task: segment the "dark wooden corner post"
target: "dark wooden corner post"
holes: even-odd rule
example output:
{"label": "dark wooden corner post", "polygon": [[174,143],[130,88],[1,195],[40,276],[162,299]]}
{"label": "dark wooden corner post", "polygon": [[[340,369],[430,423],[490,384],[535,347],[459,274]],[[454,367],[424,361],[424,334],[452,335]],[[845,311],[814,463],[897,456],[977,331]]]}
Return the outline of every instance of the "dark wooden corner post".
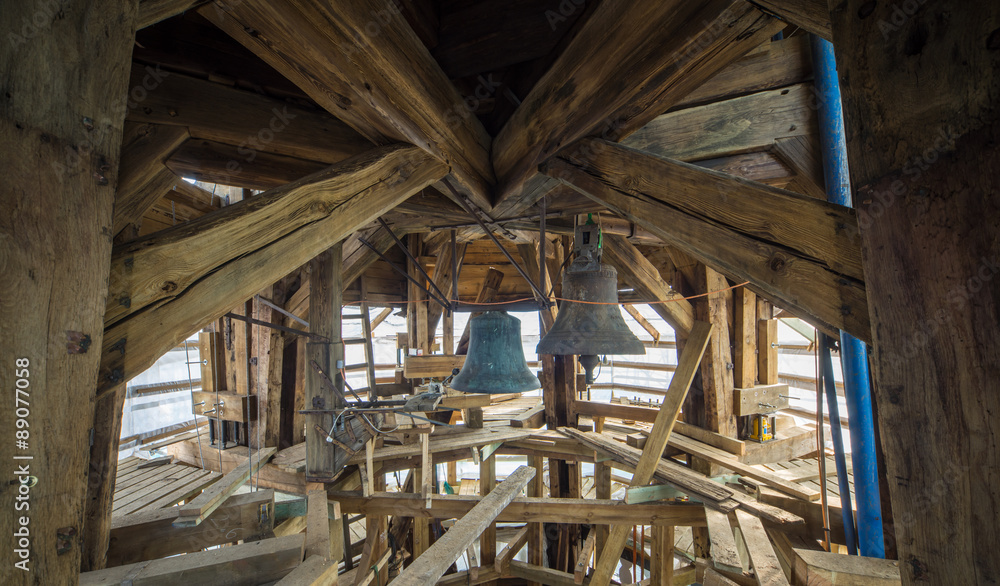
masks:
{"label": "dark wooden corner post", "polygon": [[[329,343],[313,339],[307,343],[306,367],[306,409],[332,409],[341,405],[334,392],[322,383],[319,375],[309,366],[314,360],[343,392],[343,378],[338,374],[344,363],[344,347],[341,336],[342,330],[342,241],[313,259],[309,264],[310,308],[310,332],[329,338]],[[325,433],[319,430],[329,430],[333,421],[333,415],[329,413],[311,414],[307,419],[306,442],[307,457],[306,470],[307,480],[314,482],[332,480],[334,473],[334,452],[325,440]]]}
{"label": "dark wooden corner post", "polygon": [[987,583],[1000,578],[1000,535],[996,523],[1000,489],[993,476],[1000,467],[1000,328],[1000,121],[1000,4],[992,0],[944,0],[903,4],[849,0],[831,3],[835,48],[843,95],[854,203],[858,209],[874,348],[875,395],[880,425],[885,458],[903,583]]}
{"label": "dark wooden corner post", "polygon": [[[98,5],[80,0],[57,2],[5,2],[0,10],[0,37],[5,45],[0,55],[0,157],[5,176],[0,192],[4,208],[0,228],[4,280],[0,316],[4,334],[0,340],[0,374],[8,390],[6,407],[0,411],[0,427],[6,435],[0,449],[5,490],[0,491],[0,527],[7,540],[4,584],[76,584],[80,567],[103,555],[107,542],[83,549],[89,455],[112,242],[112,209],[117,183],[130,61],[138,0],[116,0]],[[107,484],[112,479],[105,473],[97,481]],[[26,487],[5,484],[16,479]]]}

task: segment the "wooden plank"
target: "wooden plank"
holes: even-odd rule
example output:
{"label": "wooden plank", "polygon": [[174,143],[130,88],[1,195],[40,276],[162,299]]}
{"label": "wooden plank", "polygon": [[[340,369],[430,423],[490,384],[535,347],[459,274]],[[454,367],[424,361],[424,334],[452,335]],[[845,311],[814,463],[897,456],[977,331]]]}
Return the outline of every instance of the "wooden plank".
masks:
{"label": "wooden plank", "polygon": [[[557,148],[589,135],[611,136],[617,139],[627,136],[669,108],[726,65],[772,36],[781,26],[746,3],[724,0],[698,5],[679,1],[609,4],[599,5],[569,44],[525,98],[494,140],[493,161],[500,186],[498,202],[521,195],[522,185],[536,173],[537,166]],[[607,87],[616,87],[616,92],[606,92]]]}
{"label": "wooden plank", "polygon": [[[632,487],[647,485],[653,479],[658,463],[670,437],[674,422],[679,414],[682,403],[693,380],[712,333],[711,325],[701,322],[696,322],[679,361],[678,368],[671,380],[667,396],[661,406],[647,442],[647,448],[639,459],[630,484]],[[607,583],[617,564],[625,543],[628,525],[618,524],[612,526],[605,548],[599,555],[593,577],[594,582],[601,584]]]}
{"label": "wooden plank", "polygon": [[[130,224],[138,225],[141,219],[178,179],[164,164],[171,154],[190,137],[186,128],[144,124],[126,123],[118,188],[115,201],[112,232],[116,235]],[[141,85],[143,79],[151,74],[140,68],[138,78],[133,80],[134,84]]]}
{"label": "wooden plank", "polygon": [[672,327],[679,335],[684,336],[689,334],[694,322],[694,312],[692,304],[666,283],[654,265],[630,242],[623,236],[604,233],[603,238],[603,260],[617,269],[620,278],[624,280],[630,285],[645,299],[662,303],[651,303],[650,307]]}
{"label": "wooden plank", "polygon": [[182,581],[193,584],[222,583],[240,586],[249,586],[279,580],[300,564],[305,536],[300,534],[246,543],[223,548],[192,553],[179,557],[153,560],[96,571],[85,572],[79,575],[79,585],[84,586],[118,585],[130,581],[135,586],[169,586]]}
{"label": "wooden plank", "polygon": [[746,416],[761,413],[771,413],[788,407],[788,385],[780,384],[754,386],[750,388],[734,388],[734,395],[735,413],[740,416]]}
{"label": "wooden plank", "polygon": [[[446,170],[414,147],[388,147],[345,162],[302,181],[257,196],[194,221],[129,244],[118,249],[112,260],[111,294],[105,319],[106,341],[102,349],[104,361],[99,385],[103,394],[142,371],[200,325],[227,312],[233,299],[246,299],[283,276],[289,266],[299,266],[358,227],[439,177]],[[128,298],[128,308],[119,302]],[[125,339],[124,354],[119,348]]]}
{"label": "wooden plank", "polygon": [[204,521],[213,511],[244,483],[275,453],[276,448],[263,448],[257,452],[256,457],[252,457],[227,474],[210,488],[191,501],[178,508],[178,518],[174,524],[179,527],[197,525]]}
{"label": "wooden plank", "polygon": [[263,490],[251,493],[232,495],[208,517],[207,522],[197,526],[180,528],[174,527],[173,522],[177,516],[177,509],[153,509],[115,517],[111,526],[108,555],[108,566],[112,567],[202,550],[213,546],[240,541],[254,541],[264,538],[273,528],[274,521],[273,490]]}
{"label": "wooden plank", "polygon": [[[733,278],[749,281],[753,289],[826,327],[843,329],[866,341],[871,337],[857,234],[847,227],[858,224],[853,210],[683,163],[656,157],[596,139],[586,139],[562,153],[586,149],[589,156],[558,155],[541,166],[542,171],[654,233],[669,244]],[[780,228],[774,229],[776,209],[789,214]],[[644,178],[637,184],[632,177]]]}
{"label": "wooden plank", "polygon": [[758,338],[758,375],[759,383],[765,385],[779,384],[778,353],[777,319],[758,320],[757,334]]}
{"label": "wooden plank", "polygon": [[517,554],[528,542],[530,527],[530,523],[524,525],[496,556],[494,567],[498,574],[505,575],[508,571],[510,562]]}
{"label": "wooden plank", "polygon": [[331,534],[331,528],[326,491],[322,489],[309,490],[307,495],[306,536],[305,548],[304,552],[307,559],[314,556],[327,560],[331,558],[332,549]]}
{"label": "wooden plank", "polygon": [[540,428],[544,423],[544,415],[545,417],[544,405],[538,405],[516,416],[510,420],[511,427],[520,428]]}
{"label": "wooden plank", "polygon": [[740,529],[749,554],[751,564],[757,583],[762,586],[784,585],[790,584],[783,571],[768,537],[759,518],[737,509],[736,514]]}
{"label": "wooden plank", "polygon": [[412,379],[446,377],[451,375],[454,368],[461,368],[465,361],[465,356],[441,355],[408,356],[404,360],[404,377]]}
{"label": "wooden plank", "polygon": [[899,561],[859,556],[851,556],[828,552],[797,548],[793,548],[792,584],[822,586],[840,584],[844,585],[849,584],[863,586],[889,586],[901,584]]}
{"label": "wooden plank", "polygon": [[401,586],[409,585],[423,586],[437,581],[454,561],[497,517],[524,488],[535,474],[534,469],[526,466],[520,466],[464,516],[422,555],[416,558],[393,582]]}
{"label": "wooden plank", "polygon": [[733,530],[727,514],[712,509],[706,508],[706,519],[711,545],[711,555],[714,566],[724,571],[734,572],[738,573],[742,572],[742,565],[737,548]]}
{"label": "wooden plank", "polygon": [[[510,564],[510,573],[516,577],[550,586],[576,586],[575,575],[566,572],[513,560]],[[588,578],[584,580],[583,584],[588,584],[592,583],[592,579]]]}
{"label": "wooden plank", "polygon": [[320,555],[307,556],[305,561],[279,581],[275,586],[327,586],[337,584],[338,563],[334,561],[329,560]]}
{"label": "wooden plank", "polygon": [[774,14],[780,18],[807,31],[817,35],[828,41],[833,42],[833,33],[829,10],[826,3],[822,0],[756,0],[757,4],[765,10]]}
{"label": "wooden plank", "polygon": [[775,474],[741,462],[731,454],[689,438],[678,437],[676,444],[678,448],[690,454],[761,482],[783,492],[807,500],[818,500],[820,496],[819,492],[804,486],[788,482]]}
{"label": "wooden plank", "polygon": [[[673,504],[643,504],[629,505],[617,500],[605,500],[566,498],[534,498],[522,497],[514,500],[497,518],[497,522],[525,523],[612,524],[616,523],[653,525],[704,526],[705,522],[703,507],[699,505]],[[421,495],[410,493],[376,493],[369,497],[362,497],[355,493],[330,491],[330,498],[339,501],[344,513],[357,513],[444,519],[460,517],[468,513],[480,498],[474,495],[438,495],[433,499],[433,509],[427,509]]]}
{"label": "wooden plank", "polygon": [[[476,205],[488,211],[492,206],[489,195],[494,178],[490,162],[491,139],[477,117],[466,115],[463,99],[394,4],[384,7],[360,0],[337,4],[337,8],[301,0],[279,7],[263,1],[250,1],[217,9],[213,5],[198,11],[303,89],[318,104],[375,143],[406,142],[418,145],[440,161],[447,161],[453,175],[462,183]],[[369,24],[376,28],[377,42],[369,32],[362,33]]]}
{"label": "wooden plank", "polygon": [[208,1],[206,0],[140,0],[137,21],[137,29],[142,29],[182,13]]}
{"label": "wooden plank", "polygon": [[[0,197],[7,209],[0,223],[4,252],[4,303],[0,311],[5,337],[0,346],[4,359],[0,374],[9,386],[9,406],[0,416],[0,426],[10,434],[1,451],[9,480],[38,478],[30,493],[31,510],[14,511],[28,503],[12,484],[0,497],[7,514],[0,522],[3,532],[14,537],[30,519],[30,545],[21,547],[12,540],[6,573],[11,584],[72,583],[81,567],[100,567],[105,552],[120,429],[112,419],[95,421],[94,382],[96,354],[103,341],[100,324],[107,284],[114,198],[119,172],[126,96],[129,92],[127,68],[135,37],[136,1],[110,1],[96,11],[90,2],[22,3],[4,5],[0,31],[7,44],[0,58],[0,83],[6,88],[0,121],[0,163],[5,171]],[[15,457],[34,457],[16,463]]]}
{"label": "wooden plank", "polygon": [[594,554],[597,534],[595,528],[592,527],[579,552],[576,566],[574,570],[574,582],[577,584],[583,584],[587,571],[590,566],[591,559]]}
{"label": "wooden plank", "polygon": [[[969,584],[1000,573],[1000,559],[990,553],[1000,547],[1000,537],[982,507],[1000,499],[1000,486],[976,471],[997,469],[1000,460],[992,414],[1000,407],[1000,380],[990,374],[1000,347],[1000,331],[979,326],[998,313],[997,278],[1000,268],[1000,247],[995,228],[1000,222],[1000,184],[998,178],[1000,122],[995,104],[1000,81],[992,66],[984,70],[978,63],[995,63],[1000,5],[989,1],[924,3],[913,17],[901,20],[895,5],[881,3],[865,7],[863,19],[856,16],[865,3],[854,1],[831,13],[835,38],[855,41],[835,47],[841,83],[854,204],[858,207],[872,313],[874,398],[885,461],[885,475],[896,521],[894,533],[903,583],[940,580]],[[874,127],[861,122],[876,111],[884,122]],[[938,422],[941,432],[928,437],[923,432],[931,421]],[[908,106],[935,95],[923,108]],[[878,42],[882,51],[864,51]]]}

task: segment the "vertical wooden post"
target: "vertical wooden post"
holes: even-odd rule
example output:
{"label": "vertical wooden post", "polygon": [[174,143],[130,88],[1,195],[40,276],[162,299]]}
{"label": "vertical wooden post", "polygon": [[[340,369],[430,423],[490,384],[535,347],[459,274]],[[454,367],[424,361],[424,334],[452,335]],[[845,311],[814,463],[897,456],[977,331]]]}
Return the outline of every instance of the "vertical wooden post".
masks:
{"label": "vertical wooden post", "polygon": [[739,287],[733,291],[734,384],[735,388],[748,388],[755,385],[757,378],[757,310],[756,295],[745,287]]}
{"label": "vertical wooden post", "polygon": [[710,295],[696,303],[696,319],[713,324],[713,334],[701,364],[701,374],[705,400],[705,418],[706,428],[730,437],[736,437],[736,422],[733,405],[734,398],[733,387],[733,364],[729,332],[728,308],[733,295],[729,291],[715,292],[728,288],[728,282],[721,274],[704,265],[699,265],[697,273],[700,278],[699,284]]}
{"label": "vertical wooden post", "polygon": [[831,10],[838,68],[842,86],[851,179],[859,221],[872,326],[874,386],[903,582],[980,583],[1000,577],[1000,537],[995,524],[1000,488],[990,473],[1000,468],[997,416],[1000,411],[1000,259],[1000,109],[996,106],[1000,90],[1000,3],[988,0],[924,2],[900,20],[897,5],[849,0]]}
{"label": "vertical wooden post", "polygon": [[[120,372],[98,372],[102,348],[119,342],[104,339],[103,328],[112,242],[112,211],[117,183],[137,1],[116,0],[97,7],[88,2],[71,0],[56,4],[4,3],[0,31],[6,44],[0,56],[0,84],[6,89],[0,107],[0,158],[5,178],[0,193],[6,211],[0,219],[4,277],[0,318],[4,333],[0,346],[0,377],[8,390],[8,404],[0,413],[0,428],[9,434],[1,449],[4,481],[39,479],[31,490],[31,511],[16,509],[17,482],[0,493],[0,526],[8,542],[6,575],[12,584],[76,584],[82,558],[86,568],[103,568],[107,548],[125,384],[95,401],[98,376],[105,385],[120,380]],[[20,547],[21,516],[30,520],[30,547]],[[125,339],[116,348],[122,355],[129,350]],[[23,418],[30,427],[16,425]]]}
{"label": "vertical wooden post", "polygon": [[[266,344],[267,362],[266,369],[260,367],[261,379],[260,384],[264,388],[261,407],[264,429],[264,446],[271,447],[279,447],[281,432],[281,398],[283,391],[284,354],[286,337],[282,330],[270,329],[261,338],[261,347],[263,352]],[[277,304],[284,304],[285,291],[285,284],[282,280],[271,289],[271,300]],[[284,325],[286,319],[280,312],[270,311],[270,321],[279,325]]]}
{"label": "vertical wooden post", "polygon": [[[329,338],[330,342],[311,341],[307,343],[306,370],[306,409],[332,409],[338,406],[338,400],[334,392],[323,385],[318,374],[308,365],[314,360],[328,376],[342,387],[343,383],[338,366],[343,364],[344,350],[341,338],[342,314],[342,289],[341,285],[342,261],[342,241],[310,261],[310,331]],[[320,482],[332,480],[334,473],[334,451],[325,441],[325,433],[317,429],[328,430],[332,425],[334,417],[332,413],[312,414],[307,418],[306,441],[306,480]]]}
{"label": "vertical wooden post", "polygon": [[[413,557],[414,559],[420,556],[426,549],[430,547],[430,524],[431,520],[425,517],[415,517],[412,519]],[[417,494],[422,494],[422,489],[424,478],[422,468],[413,468],[411,473],[413,480],[413,492]]]}
{"label": "vertical wooden post", "polygon": [[362,333],[365,340],[363,349],[365,354],[367,385],[370,390],[369,401],[375,396],[376,383],[375,362],[373,346],[372,327],[368,302],[368,285],[367,280],[363,275],[360,277],[361,289],[361,301],[359,309],[361,316]]}
{"label": "vertical wooden post", "polygon": [[759,382],[765,385],[778,383],[778,354],[777,319],[763,319],[758,322],[758,372]]}
{"label": "vertical wooden post", "polygon": [[[597,462],[595,465],[595,495],[597,499],[610,499],[612,492],[611,467],[608,462]],[[609,525],[595,525],[594,530],[596,531],[595,550],[599,556],[603,549],[609,534]]]}
{"label": "vertical wooden post", "polygon": [[[496,524],[494,521],[482,534],[480,541],[480,563],[481,567],[492,568],[495,562],[497,552],[496,541]],[[496,471],[495,467],[496,461],[495,454],[491,454],[489,457],[481,461],[480,466],[480,477],[479,482],[480,496],[483,497],[490,493],[496,486]]]}
{"label": "vertical wooden post", "polygon": [[653,526],[653,532],[651,566],[650,586],[672,586],[673,582],[674,558],[673,553],[675,530],[674,526]]}
{"label": "vertical wooden post", "polygon": [[[529,528],[527,545],[528,549],[528,563],[541,567],[545,567],[545,553],[544,524],[535,522],[528,524]],[[528,464],[535,469],[535,475],[528,485],[527,496],[532,497],[542,497],[544,488],[543,467],[543,456],[528,456]],[[538,583],[528,582],[533,585]]]}

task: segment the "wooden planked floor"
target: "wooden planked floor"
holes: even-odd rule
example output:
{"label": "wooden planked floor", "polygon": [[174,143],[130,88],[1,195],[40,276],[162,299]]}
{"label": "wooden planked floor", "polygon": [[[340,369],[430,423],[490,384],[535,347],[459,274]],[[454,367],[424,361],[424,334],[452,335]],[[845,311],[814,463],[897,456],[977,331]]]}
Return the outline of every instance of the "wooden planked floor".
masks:
{"label": "wooden planked floor", "polygon": [[221,474],[184,465],[170,463],[162,465],[144,467],[149,461],[135,457],[128,457],[119,463],[113,498],[113,517],[119,517],[140,511],[169,507],[191,498],[221,478]]}

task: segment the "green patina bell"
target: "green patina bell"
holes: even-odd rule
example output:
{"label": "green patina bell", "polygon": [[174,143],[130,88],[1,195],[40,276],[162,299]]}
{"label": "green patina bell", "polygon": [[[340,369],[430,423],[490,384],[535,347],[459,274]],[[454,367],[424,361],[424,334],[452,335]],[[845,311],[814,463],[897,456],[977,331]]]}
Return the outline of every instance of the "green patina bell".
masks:
{"label": "green patina bell", "polygon": [[540,388],[540,382],[528,369],[521,343],[521,321],[503,311],[488,311],[470,320],[470,340],[467,358],[459,374],[453,378],[450,387],[463,392],[498,394],[523,392]]}

